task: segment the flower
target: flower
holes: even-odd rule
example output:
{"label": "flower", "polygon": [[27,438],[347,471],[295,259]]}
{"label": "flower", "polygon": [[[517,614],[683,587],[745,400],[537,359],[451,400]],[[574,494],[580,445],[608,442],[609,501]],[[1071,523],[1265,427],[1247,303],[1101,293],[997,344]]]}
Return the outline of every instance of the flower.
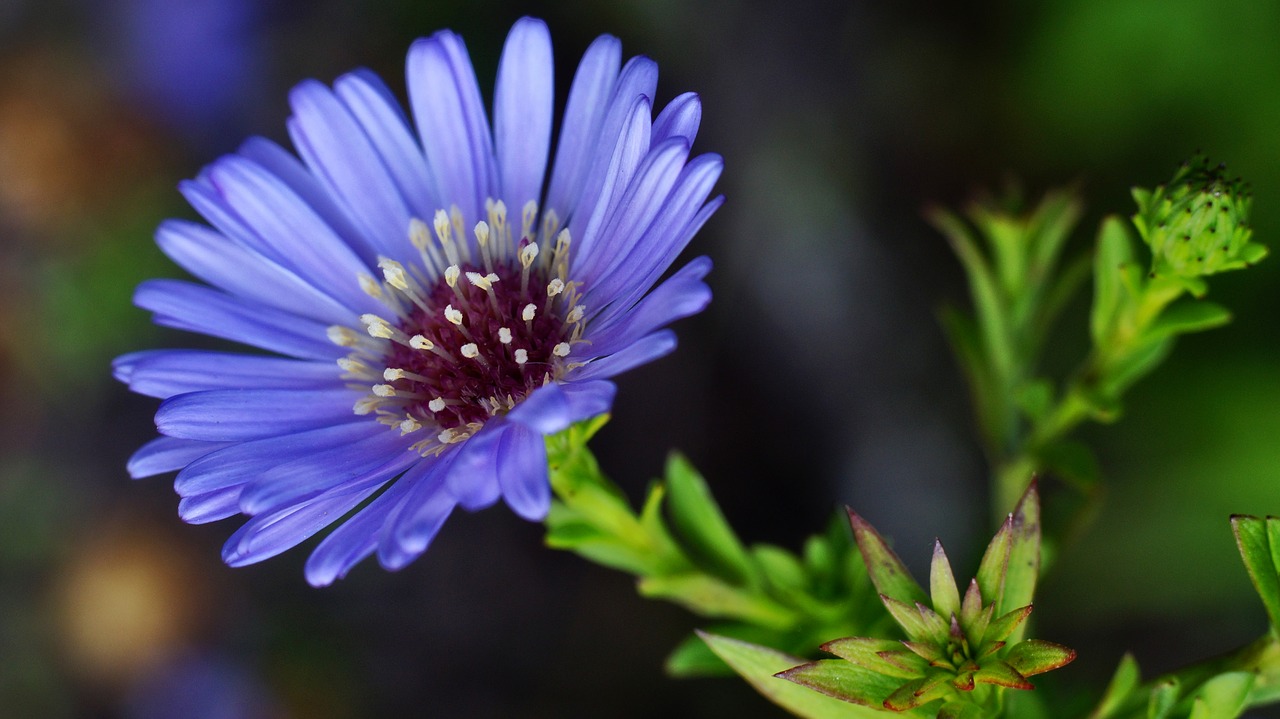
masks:
{"label": "flower", "polygon": [[554,93],[550,36],[544,22],[526,17],[513,25],[500,59],[491,130],[464,42],[448,30],[414,42],[407,56],[407,82],[413,125],[385,85],[369,71],[353,71],[328,87],[310,80],[293,89],[288,129],[301,161],[276,144],[254,137],[180,188],[211,226],[171,219],[158,228],[157,243],[174,261],[208,284],[156,279],[140,285],[133,299],[160,324],[240,342],[285,356],[163,349],[118,357],[114,372],[136,392],[164,399],[155,420],[161,436],[141,448],[128,463],[134,478],[176,470],[180,517],[191,523],[209,522],[241,513],[252,516],[226,543],[222,558],[233,567],[256,562],[289,549],[366,503],[320,542],[305,565],[310,583],[326,586],[372,553],[388,569],[400,569],[422,553],[456,505],[474,511],[503,499],[519,516],[538,521],[550,504],[544,436],[609,410],[616,387],[608,378],[672,351],[676,340],[666,324],[699,311],[710,301],[707,258],[697,258],[654,286],[723,198],[707,199],[723,165],[718,155],[689,156],[702,111],[696,94],[680,94],[653,119],[657,64],[641,56],[622,64],[619,40],[603,35],[588,48],[575,74],[549,175]]}

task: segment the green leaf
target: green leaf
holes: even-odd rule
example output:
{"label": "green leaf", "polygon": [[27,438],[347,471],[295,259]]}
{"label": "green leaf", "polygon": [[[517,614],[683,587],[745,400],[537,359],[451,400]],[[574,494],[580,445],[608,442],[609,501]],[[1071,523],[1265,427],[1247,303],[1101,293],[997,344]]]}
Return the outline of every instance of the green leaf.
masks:
{"label": "green leaf", "polygon": [[1127,289],[1123,277],[1124,268],[1131,265],[1133,261],[1132,239],[1126,221],[1116,216],[1110,216],[1105,219],[1099,232],[1097,252],[1095,256],[1094,287],[1094,297],[1090,323],[1091,335],[1095,346],[1105,345],[1127,296]]}
{"label": "green leaf", "polygon": [[1272,627],[1280,629],[1280,581],[1269,535],[1269,526],[1277,523],[1246,515],[1233,515],[1230,520],[1242,558],[1250,578],[1265,608]]}
{"label": "green leaf", "polygon": [[973,677],[977,682],[1009,688],[1024,690],[1035,688],[1017,668],[1008,663],[998,660],[987,660]]}
{"label": "green leaf", "polygon": [[774,602],[766,597],[742,592],[739,588],[707,575],[699,573],[685,573],[660,576],[642,577],[637,584],[637,590],[643,597],[664,599],[680,605],[701,616],[738,619],[761,626],[783,631],[791,629],[799,619],[793,611]]}
{"label": "green leaf", "polygon": [[[996,613],[1008,613],[1032,603],[1040,569],[1041,515],[1037,481],[1033,478],[1012,513],[1010,523],[1011,530],[1009,555],[1006,566],[1003,588]],[[1018,628],[1007,637],[1011,644],[1021,639],[1025,630],[1025,626]]]}
{"label": "green leaf", "polygon": [[[983,643],[1008,640],[1012,632],[1019,628],[1032,611],[1032,606],[1028,605],[1009,612],[991,621],[983,637]],[[1013,643],[1011,640],[1005,643]]]}
{"label": "green leaf", "polygon": [[1110,719],[1125,703],[1128,698],[1138,687],[1140,680],[1140,672],[1137,662],[1131,654],[1125,654],[1121,660],[1114,675],[1094,711],[1090,714],[1088,719]]}
{"label": "green leaf", "polygon": [[692,634],[687,637],[669,654],[664,663],[664,669],[671,677],[686,678],[732,675],[732,669],[711,650],[701,637]]}
{"label": "green leaf", "polygon": [[584,522],[565,522],[553,524],[549,521],[545,541],[548,547],[572,551],[598,564],[630,573],[643,575],[655,569],[654,558],[651,554],[637,552],[633,547],[619,542],[615,538]]}
{"label": "green leaf", "polygon": [[942,643],[946,641],[949,630],[948,624],[924,604],[918,602],[913,605],[906,604],[886,595],[880,595],[885,607],[910,639],[916,641]]}
{"label": "green leaf", "polygon": [[1215,303],[1201,300],[1186,300],[1174,304],[1164,310],[1151,326],[1147,333],[1152,337],[1166,337],[1206,330],[1225,325],[1230,322],[1232,315],[1228,309]]}
{"label": "green leaf", "polygon": [[1103,387],[1104,397],[1112,402],[1117,401],[1120,395],[1132,384],[1153,370],[1166,358],[1173,346],[1173,340],[1167,337],[1146,337],[1135,344],[1133,348],[1122,357],[1109,363],[1105,368],[1106,376],[1100,383]]}
{"label": "green leaf", "polygon": [[1032,676],[1054,670],[1066,665],[1076,658],[1076,651],[1067,647],[1042,640],[1026,640],[1010,648],[1003,659],[1024,676]]}
{"label": "green leaf", "polygon": [[795,715],[807,719],[884,719],[882,712],[846,702],[779,678],[774,675],[802,664],[803,660],[768,648],[742,641],[700,632],[699,636],[707,643],[711,650],[766,698]]}
{"label": "green leaf", "polygon": [[777,677],[844,701],[859,705],[878,709],[883,706],[885,701],[901,683],[898,679],[888,677],[841,660],[820,660],[800,665],[778,673]]}
{"label": "green leaf", "polygon": [[765,544],[758,544],[751,547],[751,555],[761,575],[769,586],[788,592],[802,592],[807,588],[808,575],[803,564],[794,554],[776,546]]}
{"label": "green leaf", "polygon": [[939,711],[937,715],[937,719],[984,719],[985,715],[983,708],[970,702],[958,701],[953,701],[944,705]]}
{"label": "green leaf", "polygon": [[954,688],[950,685],[951,675],[946,672],[938,672],[929,676],[908,682],[902,685],[884,700],[884,707],[893,711],[900,712],[919,707],[954,693]]}
{"label": "green leaf", "polygon": [[1176,678],[1171,677],[1157,683],[1152,689],[1148,704],[1148,719],[1167,719],[1177,701],[1180,685]]}
{"label": "green leaf", "polygon": [[930,572],[930,590],[933,608],[935,612],[944,618],[949,618],[953,615],[959,615],[961,601],[956,581],[946,554],[940,542],[936,539]]}
{"label": "green leaf", "polygon": [[929,598],[898,557],[889,547],[881,535],[867,522],[849,508],[848,513],[854,536],[861,553],[869,575],[878,592],[899,601],[911,604],[928,602]]}
{"label": "green leaf", "polygon": [[1013,528],[1013,517],[1011,513],[989,544],[980,563],[976,578],[984,604],[999,605],[1003,592],[1003,587],[1011,551]]}
{"label": "green leaf", "polygon": [[1189,719],[1234,719],[1244,711],[1247,698],[1256,678],[1254,672],[1226,672],[1210,679],[1196,691]]}
{"label": "green leaf", "polygon": [[690,555],[707,570],[732,583],[741,585],[755,582],[755,575],[748,554],[716,504],[705,481],[682,455],[672,453],[667,463],[666,474],[669,499],[668,508],[675,529],[685,541]]}
{"label": "green leaf", "polygon": [[[902,679],[908,679],[920,677],[928,663],[918,657],[915,663],[896,654],[904,649],[902,644],[894,640],[860,637],[848,637],[824,643],[821,649],[869,670],[885,675]],[[885,659],[886,652],[890,654],[892,661]]]}

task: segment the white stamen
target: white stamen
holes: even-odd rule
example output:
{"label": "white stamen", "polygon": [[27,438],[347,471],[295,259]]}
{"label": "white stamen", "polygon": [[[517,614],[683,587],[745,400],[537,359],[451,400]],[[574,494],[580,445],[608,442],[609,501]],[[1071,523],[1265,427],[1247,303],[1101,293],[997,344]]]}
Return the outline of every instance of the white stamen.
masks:
{"label": "white stamen", "polygon": [[454,264],[446,268],[444,275],[445,280],[448,286],[452,288],[455,287],[459,278],[461,271],[458,265]]}
{"label": "white stamen", "polygon": [[413,336],[410,340],[410,346],[414,349],[428,351],[434,348],[434,343],[420,334]]}
{"label": "white stamen", "polygon": [[439,433],[437,438],[441,443],[446,444],[456,443],[465,439],[469,436],[468,432],[455,429],[446,429]]}
{"label": "white stamen", "polygon": [[566,357],[570,352],[570,345],[566,342],[561,342],[554,346],[552,353],[558,357]]}
{"label": "white stamen", "polygon": [[461,326],[463,322],[463,316],[462,312],[456,309],[449,303],[444,310],[444,316],[447,321],[457,326]]}
{"label": "white stamen", "polygon": [[361,322],[365,325],[368,332],[372,337],[387,339],[392,338],[394,329],[385,319],[373,314],[363,314],[360,318]]}
{"label": "white stamen", "polygon": [[478,358],[479,354],[478,345],[474,343],[468,343],[461,346],[460,351],[463,356],[470,359]]}
{"label": "white stamen", "polygon": [[356,346],[360,341],[360,336],[350,329],[344,326],[335,325],[327,328],[326,333],[329,340],[333,343],[340,346],[347,347]]}
{"label": "white stamen", "polygon": [[565,288],[565,283],[558,278],[554,278],[547,284],[547,295],[549,299],[561,293]]}
{"label": "white stamen", "polygon": [[409,417],[402,421],[399,426],[402,436],[420,430],[423,426],[411,417]]}
{"label": "white stamen", "polygon": [[484,276],[477,272],[469,271],[465,273],[468,281],[472,284],[486,291],[490,290],[493,283],[499,279],[497,275],[492,273],[486,276]]}
{"label": "white stamen", "polygon": [[503,344],[510,344],[512,340],[512,334],[510,329],[506,327],[499,327],[498,333],[499,341]]}
{"label": "white stamen", "polygon": [[487,246],[490,235],[490,230],[489,225],[484,221],[482,220],[477,222],[474,229],[474,234],[478,243],[482,247]]}
{"label": "white stamen", "polygon": [[517,349],[514,354],[515,361],[519,365],[524,365],[528,360],[528,354],[527,350],[523,349]]}
{"label": "white stamen", "polygon": [[530,237],[532,229],[537,217],[537,204],[535,200],[530,200],[522,207],[522,237]]}
{"label": "white stamen", "polygon": [[391,384],[378,384],[371,388],[373,393],[379,397],[387,398],[396,396],[396,390]]}
{"label": "white stamen", "polygon": [[401,369],[388,367],[389,368],[384,369],[383,376],[387,382],[392,382],[406,377],[405,371]]}
{"label": "white stamen", "polygon": [[363,273],[359,273],[358,279],[361,289],[368,295],[376,299],[382,299],[384,295],[382,286],[370,275]]}
{"label": "white stamen", "polygon": [[537,308],[533,303],[529,303],[522,309],[522,319],[527,322],[532,321],[536,315]]}
{"label": "white stamen", "polygon": [[364,396],[355,402],[353,409],[354,413],[361,416],[370,414],[382,402],[379,398],[371,396]]}
{"label": "white stamen", "polygon": [[532,264],[539,254],[539,245],[535,242],[531,242],[520,250],[520,261],[523,267],[527,268]]}
{"label": "white stamen", "polygon": [[396,289],[407,292],[409,289],[407,274],[402,264],[394,260],[383,258],[379,260],[378,265],[383,271],[384,277],[387,283]]}
{"label": "white stamen", "polygon": [[446,406],[445,402],[441,397],[437,397],[429,401],[427,405],[429,410],[434,413],[437,413],[443,410]]}
{"label": "white stamen", "polygon": [[583,317],[585,313],[585,305],[575,305],[566,317],[566,324],[573,324],[579,322]]}

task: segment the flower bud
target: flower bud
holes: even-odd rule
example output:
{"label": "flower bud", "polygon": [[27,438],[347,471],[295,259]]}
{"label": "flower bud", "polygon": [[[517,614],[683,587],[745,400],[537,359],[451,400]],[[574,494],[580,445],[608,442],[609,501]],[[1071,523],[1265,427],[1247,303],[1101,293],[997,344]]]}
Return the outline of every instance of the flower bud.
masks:
{"label": "flower bud", "polygon": [[1267,247],[1250,242],[1251,228],[1248,224],[1248,214],[1253,200],[1248,187],[1238,178],[1230,180],[1225,177],[1225,163],[1213,167],[1204,156],[1183,164],[1168,184],[1158,186],[1152,191],[1134,187],[1133,194],[1139,208],[1133,222],[1153,252],[1152,275],[1191,279],[1251,265],[1266,255]]}

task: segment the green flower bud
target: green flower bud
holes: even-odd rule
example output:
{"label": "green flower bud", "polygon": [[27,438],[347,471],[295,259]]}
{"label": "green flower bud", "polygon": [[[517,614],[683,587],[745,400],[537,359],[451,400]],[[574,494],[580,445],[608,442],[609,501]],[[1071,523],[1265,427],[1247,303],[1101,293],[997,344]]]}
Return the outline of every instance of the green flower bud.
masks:
{"label": "green flower bud", "polygon": [[1213,166],[1202,155],[1198,161],[1185,162],[1167,185],[1157,186],[1154,191],[1134,187],[1133,194],[1139,209],[1132,220],[1153,253],[1152,272],[1153,276],[1171,276],[1188,280],[1224,271],[1243,268],[1260,260],[1267,252],[1267,247],[1249,241],[1252,231],[1247,221],[1252,201],[1248,186],[1238,178],[1229,181],[1225,175],[1225,164]]}

